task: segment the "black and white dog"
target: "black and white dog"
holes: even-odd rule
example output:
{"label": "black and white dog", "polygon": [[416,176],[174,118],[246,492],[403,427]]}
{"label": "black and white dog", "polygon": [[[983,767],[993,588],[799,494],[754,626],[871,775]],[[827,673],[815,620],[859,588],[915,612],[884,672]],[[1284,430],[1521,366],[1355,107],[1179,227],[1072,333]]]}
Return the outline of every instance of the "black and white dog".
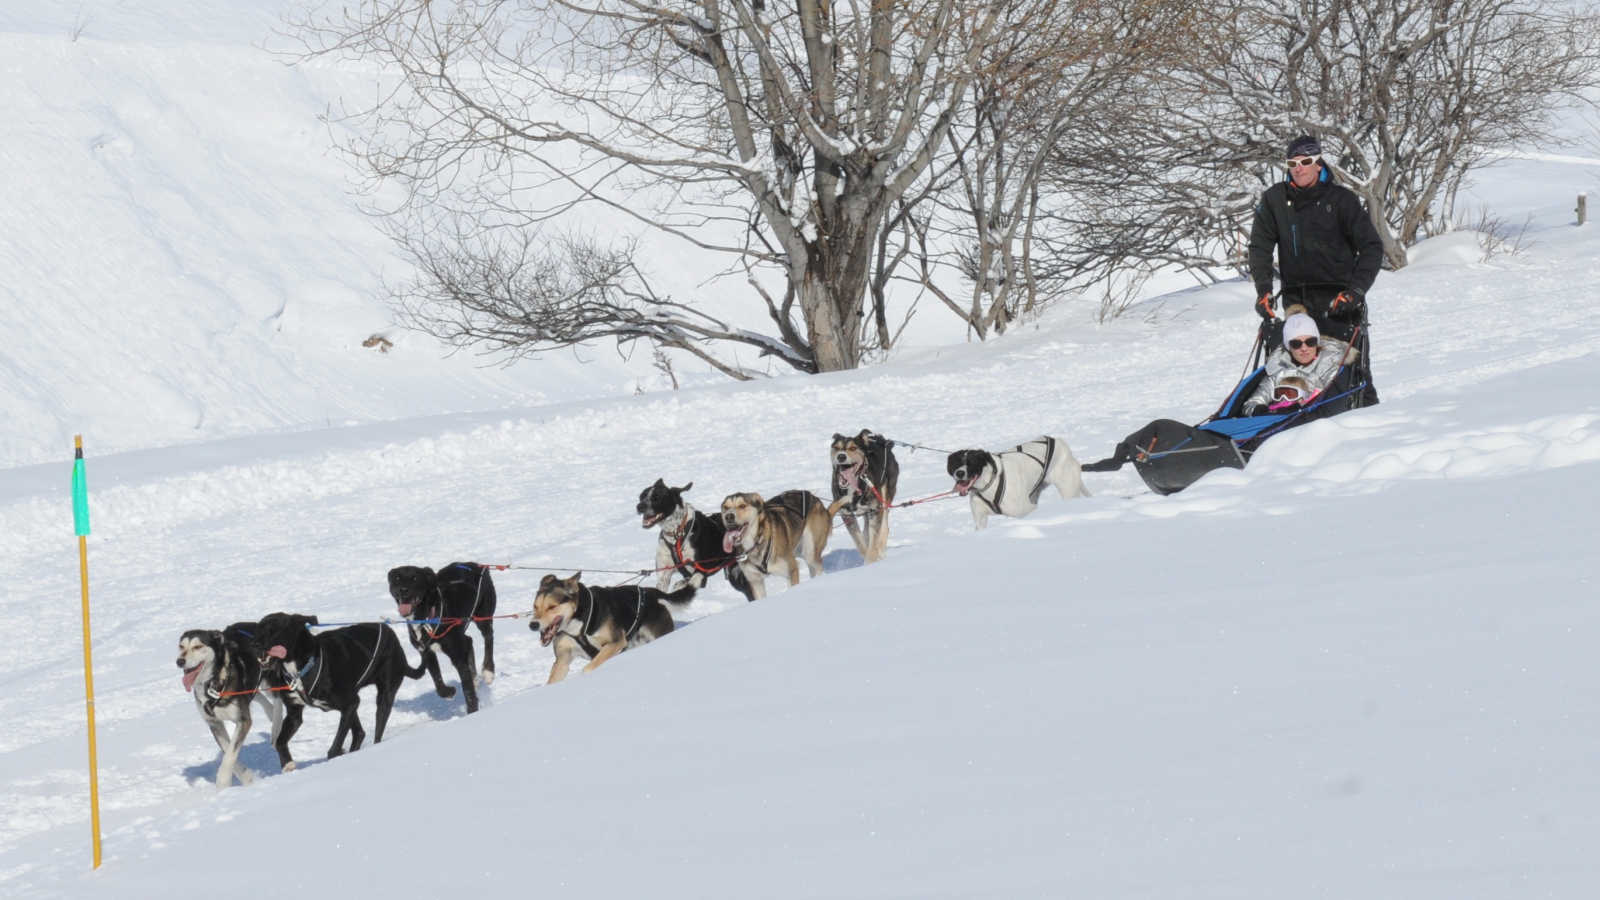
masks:
{"label": "black and white dog", "polygon": [[883,558],[888,540],[888,519],[897,489],[899,467],[889,440],[865,428],[856,436],[835,434],[829,450],[833,471],[832,491],[833,501],[829,508],[829,515],[842,514],[844,523],[865,563],[873,563]]}
{"label": "black and white dog", "polygon": [[388,572],[389,589],[401,616],[412,620],[440,620],[409,626],[411,643],[422,653],[419,666],[429,672],[439,697],[452,698],[456,688],[444,685],[437,656],[441,651],[457,670],[468,714],[475,713],[479,707],[475,650],[468,628],[475,622],[484,642],[482,682],[490,685],[495,678],[493,622],[497,601],[495,587],[486,567],[471,562],[454,562],[436,572],[429,567],[399,566]]}
{"label": "black and white dog", "polygon": [[990,514],[1023,517],[1035,510],[1040,496],[1046,485],[1054,486],[1064,499],[1090,496],[1082,482],[1080,466],[1064,439],[1042,436],[1010,450],[996,453],[980,450],[961,450],[948,455],[947,470],[955,481],[954,489],[961,495],[969,497],[976,530],[984,529]]}
{"label": "black and white dog", "polygon": [[[199,712],[223,753],[215,781],[218,791],[230,787],[236,775],[241,785],[251,785],[256,773],[238,763],[239,751],[248,737],[252,724],[251,703],[260,703],[273,722],[273,739],[277,737],[282,719],[282,704],[276,702],[272,693],[262,690],[262,669],[248,642],[240,640],[236,630],[245,625],[253,627],[255,623],[241,623],[225,631],[207,630],[188,630],[180,638],[177,665],[181,670],[184,690],[192,692]],[[229,737],[226,722],[234,723],[235,733]]]}
{"label": "black and white dog", "polygon": [[342,714],[335,738],[326,756],[330,758],[342,755],[347,734],[351,735],[350,752],[360,749],[366,734],[358,718],[359,690],[369,685],[377,687],[374,743],[380,742],[399,687],[405,678],[420,678],[422,669],[409,667],[402,643],[387,624],[365,623],[313,633],[308,626],[318,625],[317,617],[275,612],[260,621],[252,647],[270,685],[282,687],[286,709],[282,726],[273,742],[284,772],[296,769],[288,744],[301,725],[305,706]]}
{"label": "black and white dog", "polygon": [[681,496],[692,488],[692,481],[682,487],[669,487],[659,477],[656,482],[642,491],[635,510],[642,516],[642,528],[660,527],[656,552],[656,564],[658,571],[658,589],[667,591],[674,571],[681,576],[680,588],[685,584],[702,589],[710,576],[722,570],[731,585],[749,600],[754,599],[751,586],[737,563],[737,554],[729,554],[722,549],[725,529],[720,516],[709,516],[697,510]]}

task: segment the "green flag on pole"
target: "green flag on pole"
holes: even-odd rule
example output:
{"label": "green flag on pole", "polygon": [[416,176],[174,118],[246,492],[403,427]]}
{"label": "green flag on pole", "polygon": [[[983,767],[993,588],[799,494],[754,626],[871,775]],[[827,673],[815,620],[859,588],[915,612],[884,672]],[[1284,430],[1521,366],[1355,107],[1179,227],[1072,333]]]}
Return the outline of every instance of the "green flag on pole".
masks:
{"label": "green flag on pole", "polygon": [[90,524],[85,465],[81,447],[77,448],[72,477],[72,487],[75,534],[79,536],[90,535]]}

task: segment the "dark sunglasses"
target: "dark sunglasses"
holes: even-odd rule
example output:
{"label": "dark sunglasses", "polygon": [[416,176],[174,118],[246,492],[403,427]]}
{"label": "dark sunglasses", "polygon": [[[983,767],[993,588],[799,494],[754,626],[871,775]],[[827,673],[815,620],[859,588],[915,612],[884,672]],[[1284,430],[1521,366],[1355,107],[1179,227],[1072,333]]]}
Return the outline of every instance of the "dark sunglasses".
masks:
{"label": "dark sunglasses", "polygon": [[1306,157],[1286,160],[1288,168],[1293,169],[1299,167],[1309,167],[1320,163],[1320,156]]}
{"label": "dark sunglasses", "polygon": [[1304,347],[1315,348],[1318,344],[1318,338],[1314,337],[1309,337],[1302,340],[1298,338],[1287,341],[1287,346],[1292,350],[1297,350]]}

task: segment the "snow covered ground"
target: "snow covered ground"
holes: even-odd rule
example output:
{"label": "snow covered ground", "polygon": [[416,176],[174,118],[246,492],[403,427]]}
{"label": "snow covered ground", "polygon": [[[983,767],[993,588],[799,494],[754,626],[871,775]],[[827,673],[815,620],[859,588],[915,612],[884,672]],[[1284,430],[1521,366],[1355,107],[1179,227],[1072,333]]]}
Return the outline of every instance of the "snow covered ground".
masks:
{"label": "snow covered ground", "polygon": [[[394,330],[387,355],[359,345],[388,323],[375,291],[391,265],[383,239],[356,207],[315,112],[361,80],[347,71],[288,69],[248,48],[286,3],[47,2],[0,8],[0,269],[0,465],[1,611],[13,626],[0,666],[0,889],[9,897],[146,897],[224,883],[270,897],[333,891],[378,896],[893,896],[1432,897],[1592,895],[1600,830],[1595,496],[1600,496],[1599,232],[1571,227],[1572,198],[1600,169],[1568,151],[1508,160],[1475,187],[1475,198],[1537,242],[1520,255],[1488,255],[1471,233],[1427,241],[1373,292],[1373,352],[1383,405],[1278,436],[1242,471],[1221,471],[1171,499],[1148,494],[1132,472],[1087,476],[1093,499],[1046,502],[1034,516],[975,534],[960,500],[897,511],[889,560],[863,569],[837,529],[824,578],[751,605],[719,581],[688,609],[683,631],[554,688],[542,688],[551,655],[514,619],[499,628],[499,675],[479,716],[408,682],[383,744],[325,763],[333,716],[311,712],[293,747],[304,768],[283,776],[259,732],[243,760],[267,776],[249,789],[213,790],[218,755],[171,661],[180,632],[288,609],[346,621],[391,615],[386,569],[462,559],[607,570],[650,566],[654,540],[632,512],[638,490],[663,476],[705,509],[733,490],[826,489],[828,437],[866,427],[947,450],[1059,434],[1087,461],[1156,416],[1199,421],[1233,385],[1254,332],[1247,285],[1169,291],[1105,327],[1068,305],[989,345],[943,345],[934,329],[889,363],[853,373],[664,391],[645,363],[602,350],[491,370]],[[106,865],[89,873],[76,560],[63,447],[85,431],[95,521],[91,546]],[[948,488],[940,453],[900,451],[904,498]],[[503,612],[528,608],[539,571],[497,574]]]}
{"label": "snow covered ground", "polygon": [[[251,889],[284,896],[318,884],[403,896],[523,894],[533,883],[596,895],[959,896],[1089,892],[1105,896],[1500,895],[1514,888],[1561,896],[1593,884],[1597,813],[1593,571],[1600,406],[1587,388],[1600,376],[1600,319],[1586,293],[1598,266],[1594,231],[1551,224],[1524,256],[1477,263],[1470,234],[1433,241],[1374,294],[1374,351],[1385,404],[1275,438],[1245,472],[1221,471],[1172,499],[1147,494],[1131,472],[1091,477],[1092,500],[1050,501],[1033,517],[976,536],[959,501],[897,512],[890,560],[866,570],[834,551],[827,577],[751,606],[720,583],[690,608],[691,627],[588,676],[541,690],[551,658],[517,622],[504,624],[488,708],[476,718],[408,683],[384,744],[323,764],[333,717],[313,713],[294,750],[313,764],[282,777],[259,734],[245,760],[272,777],[218,796],[209,784],[218,757],[171,665],[178,633],[286,609],[354,619],[389,614],[383,574],[391,565],[460,559],[625,569],[649,565],[653,540],[631,512],[636,492],[658,476],[696,483],[690,497],[707,507],[732,490],[824,489],[828,435],[867,426],[938,447],[997,446],[1050,431],[1089,459],[1153,416],[1202,419],[1236,375],[1253,332],[1242,284],[1167,296],[1159,311],[1096,328],[1067,308],[993,345],[928,350],[864,372],[282,435],[92,459],[97,654],[107,866],[87,877],[75,569],[62,463],[0,471],[8,617],[32,623],[0,663],[0,790],[5,808],[0,874],[19,895],[146,897],[239,864],[237,849],[292,843],[294,864]],[[904,497],[947,488],[939,454],[902,452]],[[498,575],[505,611],[527,608],[539,572]],[[449,857],[405,867],[417,851]]]}

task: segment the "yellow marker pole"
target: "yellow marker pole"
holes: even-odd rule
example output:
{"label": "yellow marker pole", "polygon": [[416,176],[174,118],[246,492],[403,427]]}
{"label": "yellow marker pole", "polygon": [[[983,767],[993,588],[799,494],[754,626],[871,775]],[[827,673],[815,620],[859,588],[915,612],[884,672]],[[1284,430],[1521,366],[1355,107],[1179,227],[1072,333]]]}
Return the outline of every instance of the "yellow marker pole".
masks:
{"label": "yellow marker pole", "polygon": [[93,867],[98,868],[101,864],[101,834],[98,797],[97,751],[94,694],[92,669],[89,592],[86,537],[90,533],[86,482],[81,434],[75,437],[75,456],[72,485],[75,531],[77,536],[80,560],[86,700],[88,732],[89,783],[93,845]]}

